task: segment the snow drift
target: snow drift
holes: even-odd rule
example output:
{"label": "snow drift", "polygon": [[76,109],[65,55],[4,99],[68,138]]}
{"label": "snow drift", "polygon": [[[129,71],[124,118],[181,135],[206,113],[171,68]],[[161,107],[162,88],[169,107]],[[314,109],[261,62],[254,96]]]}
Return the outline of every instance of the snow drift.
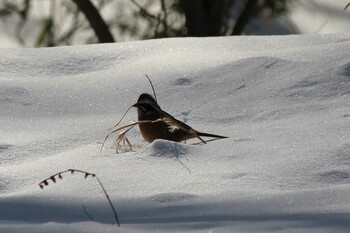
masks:
{"label": "snow drift", "polygon": [[[0,60],[0,160],[0,232],[142,232],[166,231],[209,232],[348,232],[350,225],[350,57],[350,34],[327,35],[167,39],[110,44],[36,49],[1,49]],[[166,111],[200,131],[224,135],[230,138],[195,146],[196,139],[183,144],[159,140],[149,144],[143,141],[136,126],[128,135],[134,150],[116,154],[111,136],[100,154],[100,146],[108,130],[137,99],[142,92],[152,92],[145,75],[150,75],[156,90],[159,104]],[[65,175],[62,180],[41,190],[37,183],[55,173],[71,168],[79,169],[98,174],[117,209],[121,224],[120,228],[110,224],[114,219],[104,196],[95,180],[78,175]],[[132,110],[123,121],[124,125],[137,118],[136,111]],[[93,223],[84,212],[82,206],[95,218]]]}

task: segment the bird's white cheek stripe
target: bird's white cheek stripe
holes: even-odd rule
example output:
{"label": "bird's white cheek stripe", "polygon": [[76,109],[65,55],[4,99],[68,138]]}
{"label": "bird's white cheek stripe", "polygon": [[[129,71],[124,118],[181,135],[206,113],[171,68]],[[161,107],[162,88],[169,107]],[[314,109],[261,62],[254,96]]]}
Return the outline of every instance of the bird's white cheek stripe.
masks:
{"label": "bird's white cheek stripe", "polygon": [[167,127],[171,133],[175,132],[175,131],[180,129],[180,128],[174,125],[168,125]]}
{"label": "bird's white cheek stripe", "polygon": [[138,107],[142,110],[141,111],[145,113],[148,112],[148,109],[141,105]]}

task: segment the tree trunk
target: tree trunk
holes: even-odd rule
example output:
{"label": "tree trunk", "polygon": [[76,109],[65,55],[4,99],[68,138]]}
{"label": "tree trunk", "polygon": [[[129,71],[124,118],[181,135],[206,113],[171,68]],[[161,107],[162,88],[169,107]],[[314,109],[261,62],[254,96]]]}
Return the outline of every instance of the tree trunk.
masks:
{"label": "tree trunk", "polygon": [[91,2],[90,0],[73,0],[80,10],[85,16],[89,22],[95,33],[100,43],[104,43],[115,42],[115,41],[107,25],[101,16],[96,8]]}
{"label": "tree trunk", "polygon": [[253,13],[256,8],[258,1],[259,0],[248,0],[243,10],[238,18],[231,35],[240,35],[243,31],[244,28],[250,19]]}
{"label": "tree trunk", "polygon": [[181,0],[181,5],[185,13],[186,21],[187,32],[188,36],[221,36],[221,31],[223,20],[223,12],[225,4],[225,0]]}

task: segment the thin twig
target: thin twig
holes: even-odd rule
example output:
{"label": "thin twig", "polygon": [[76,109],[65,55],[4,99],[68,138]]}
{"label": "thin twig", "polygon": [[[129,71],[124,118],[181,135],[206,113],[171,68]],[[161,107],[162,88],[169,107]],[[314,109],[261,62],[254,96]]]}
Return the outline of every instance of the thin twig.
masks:
{"label": "thin twig", "polygon": [[[115,209],[102,183],[96,174],[90,173],[82,170],[74,169],[70,169],[60,172],[57,173],[44,180],[39,183],[39,187],[42,189],[46,186],[48,186],[50,181],[56,183],[57,179],[62,179],[62,175],[66,173],[70,173],[72,174],[76,173],[80,173],[84,174],[84,178],[86,178],[90,176],[93,178],[95,178],[98,182],[104,193],[113,212],[117,225],[120,226],[120,223]],[[83,208],[86,214],[87,213],[85,209],[85,207],[83,207]],[[90,216],[90,219],[94,219],[88,214],[86,215]]]}
{"label": "thin twig", "polygon": [[156,103],[158,103],[155,91],[153,84],[151,80],[147,74],[145,75],[150,83],[154,96]]}
{"label": "thin twig", "polygon": [[115,209],[110,199],[108,194],[105,189],[102,183],[98,177],[96,175],[95,177],[99,183],[109,203],[111,207],[114,214],[114,216],[116,220],[118,226],[120,226],[120,223]]}
{"label": "thin twig", "polygon": [[191,173],[191,170],[182,162],[178,156],[176,156],[176,158],[181,165],[190,173]]}
{"label": "thin twig", "polygon": [[[208,142],[210,142],[222,139],[223,138],[213,138],[211,139],[205,140],[206,144]],[[199,145],[203,143],[201,142],[197,142],[195,143],[190,144],[192,145]]]}
{"label": "thin twig", "polygon": [[91,221],[95,221],[93,217],[89,214],[84,205],[83,206],[83,210],[84,212]]}
{"label": "thin twig", "polygon": [[140,4],[135,0],[130,0],[131,2],[139,8],[141,13],[145,14],[147,16],[152,19],[159,20],[158,18],[150,13]]}
{"label": "thin twig", "polygon": [[164,29],[166,35],[168,35],[168,25],[167,21],[168,15],[166,5],[164,0],[161,0],[161,4],[162,10],[164,14],[164,20],[163,18],[162,22]]}
{"label": "thin twig", "polygon": [[128,112],[133,106],[129,107],[125,113],[124,113],[122,117],[114,126],[107,130],[111,130],[120,124],[120,123],[126,115]]}

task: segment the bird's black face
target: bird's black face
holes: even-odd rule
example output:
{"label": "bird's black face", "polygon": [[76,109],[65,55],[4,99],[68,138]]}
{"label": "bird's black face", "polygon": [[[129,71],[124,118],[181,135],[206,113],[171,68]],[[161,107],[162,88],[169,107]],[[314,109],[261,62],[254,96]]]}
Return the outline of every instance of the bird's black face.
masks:
{"label": "bird's black face", "polygon": [[144,114],[148,114],[152,112],[155,112],[156,110],[151,104],[147,103],[137,103],[133,106],[137,107],[138,112]]}
{"label": "bird's black face", "polygon": [[151,95],[147,93],[142,93],[144,94],[141,94],[136,104],[133,105],[133,107],[136,107],[138,112],[138,119],[141,120],[151,120],[158,119],[160,116],[160,108],[156,101],[155,100]]}

